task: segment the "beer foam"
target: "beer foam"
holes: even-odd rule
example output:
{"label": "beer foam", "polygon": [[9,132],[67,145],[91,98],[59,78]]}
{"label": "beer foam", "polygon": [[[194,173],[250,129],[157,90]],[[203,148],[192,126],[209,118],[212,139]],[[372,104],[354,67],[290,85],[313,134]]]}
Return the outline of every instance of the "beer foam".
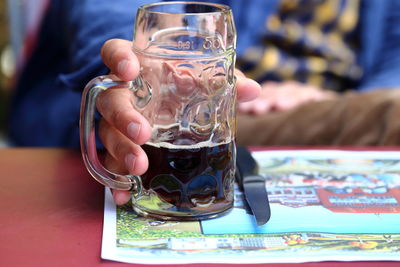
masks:
{"label": "beer foam", "polygon": [[[227,144],[233,141],[231,137],[226,137],[227,140],[223,142],[216,143],[211,140],[212,136],[208,140],[195,143],[191,144],[176,144],[168,142],[164,140],[159,142],[155,141],[149,141],[144,144],[159,148],[176,149],[199,149],[207,147],[214,147]],[[165,130],[175,128],[173,127],[178,127],[180,132],[182,133],[187,132],[188,135],[195,135],[190,130],[186,128],[182,128],[178,123],[166,126],[156,125],[158,126],[153,126],[153,133],[157,132],[159,128],[160,129]],[[175,139],[174,141],[178,140],[180,139]]]}
{"label": "beer foam", "polygon": [[193,144],[187,145],[179,145],[166,142],[161,142],[157,143],[153,142],[147,142],[144,144],[151,146],[159,148],[176,149],[199,149],[207,147],[214,147],[227,144],[231,142],[231,138],[229,141],[219,143],[215,143],[211,141],[205,141]]}

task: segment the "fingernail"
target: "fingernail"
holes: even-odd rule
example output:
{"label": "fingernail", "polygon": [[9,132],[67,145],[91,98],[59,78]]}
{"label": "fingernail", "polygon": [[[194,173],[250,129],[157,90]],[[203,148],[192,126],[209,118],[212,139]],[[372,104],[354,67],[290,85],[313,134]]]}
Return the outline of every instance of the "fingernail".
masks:
{"label": "fingernail", "polygon": [[135,155],[131,154],[127,154],[125,158],[125,162],[126,166],[130,173],[133,173],[134,168],[136,159]]}
{"label": "fingernail", "polygon": [[129,64],[129,61],[126,59],[123,60],[118,63],[117,69],[118,73],[118,74],[122,74],[122,73],[126,72],[127,68]]}
{"label": "fingernail", "polygon": [[135,139],[136,139],[139,134],[141,126],[141,125],[137,123],[132,122],[128,125],[127,132],[130,138]]}

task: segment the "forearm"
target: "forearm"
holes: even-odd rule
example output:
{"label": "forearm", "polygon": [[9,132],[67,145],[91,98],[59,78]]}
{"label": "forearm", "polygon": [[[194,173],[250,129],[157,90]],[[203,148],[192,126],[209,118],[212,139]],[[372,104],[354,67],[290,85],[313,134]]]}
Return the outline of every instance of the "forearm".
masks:
{"label": "forearm", "polygon": [[237,140],[239,144],[248,145],[269,145],[273,146],[290,145],[393,145],[400,145],[400,123],[396,119],[400,111],[400,90],[377,90],[372,92],[362,93],[351,92],[344,94],[333,100],[308,103],[292,110],[267,114],[259,116],[240,115],[238,119],[238,135]]}

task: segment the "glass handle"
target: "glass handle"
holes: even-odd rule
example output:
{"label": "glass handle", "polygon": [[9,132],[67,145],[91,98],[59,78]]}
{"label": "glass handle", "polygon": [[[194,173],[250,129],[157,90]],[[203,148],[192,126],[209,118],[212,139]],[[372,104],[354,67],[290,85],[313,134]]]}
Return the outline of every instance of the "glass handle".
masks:
{"label": "glass handle", "polygon": [[89,172],[97,181],[106,186],[114,189],[123,190],[129,190],[140,195],[142,189],[142,185],[140,177],[132,175],[122,175],[114,173],[106,169],[99,160],[96,144],[95,124],[96,104],[97,97],[102,91],[112,89],[129,89],[137,92],[136,86],[138,82],[134,81],[127,82],[118,80],[116,76],[112,75],[106,75],[93,78],[86,86],[82,96],[80,116],[80,135],[81,151],[84,163]]}

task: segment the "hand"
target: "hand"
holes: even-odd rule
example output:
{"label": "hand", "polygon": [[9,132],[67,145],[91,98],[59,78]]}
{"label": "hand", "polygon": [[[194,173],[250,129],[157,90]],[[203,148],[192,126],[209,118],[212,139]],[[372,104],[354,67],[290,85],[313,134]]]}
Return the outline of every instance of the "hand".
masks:
{"label": "hand", "polygon": [[239,112],[259,115],[274,111],[281,111],[291,109],[306,103],[314,101],[319,101],[331,99],[337,96],[335,92],[324,90],[314,86],[294,81],[285,81],[283,82],[266,82],[262,84],[262,90],[260,96],[255,100],[248,102],[239,104],[238,108]]}
{"label": "hand", "polygon": [[[111,171],[119,173],[129,173],[135,175],[142,175],[148,168],[148,160],[146,155],[140,146],[146,142],[151,136],[151,126],[143,116],[133,108],[124,90],[107,90],[98,96],[97,107],[103,118],[100,123],[99,128],[99,135],[101,140],[107,151],[105,162],[106,167]],[[106,42],[102,47],[101,54],[103,61],[110,69],[112,74],[117,76],[124,81],[130,81],[136,78],[140,69],[139,61],[131,49],[132,44],[129,40],[113,39]],[[237,73],[237,99],[239,102],[250,101],[254,99],[258,96],[261,89],[260,85],[254,81],[246,78],[239,70]],[[113,197],[116,204],[121,205],[129,201],[130,197],[130,192],[125,191],[113,190]]]}

